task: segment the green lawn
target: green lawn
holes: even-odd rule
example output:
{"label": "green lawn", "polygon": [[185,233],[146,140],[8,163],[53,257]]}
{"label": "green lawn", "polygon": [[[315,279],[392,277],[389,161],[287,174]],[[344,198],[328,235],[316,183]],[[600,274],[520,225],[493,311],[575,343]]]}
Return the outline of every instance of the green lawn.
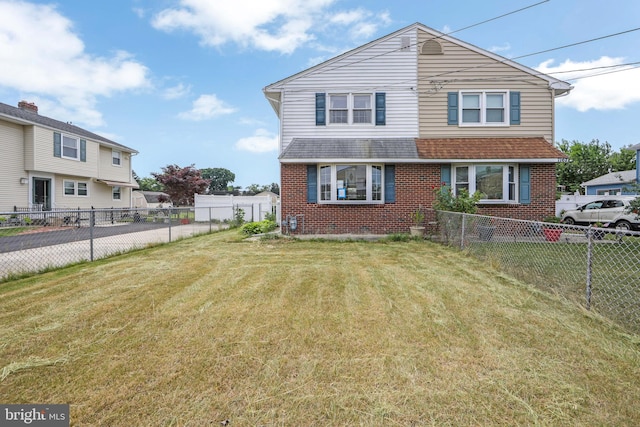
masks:
{"label": "green lawn", "polygon": [[280,240],[240,241],[236,229],[0,284],[0,393],[3,403],[70,403],[72,426],[216,426],[228,419],[231,426],[390,425],[640,425],[640,339],[571,303],[529,287],[460,252],[429,242],[337,242]]}

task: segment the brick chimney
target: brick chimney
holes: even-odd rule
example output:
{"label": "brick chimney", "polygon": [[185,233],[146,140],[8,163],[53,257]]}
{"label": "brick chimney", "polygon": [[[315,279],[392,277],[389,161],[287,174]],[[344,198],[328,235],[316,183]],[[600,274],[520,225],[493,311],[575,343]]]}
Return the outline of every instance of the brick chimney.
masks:
{"label": "brick chimney", "polygon": [[32,112],[37,114],[38,112],[38,108],[36,104],[34,103],[30,103],[28,102],[23,100],[18,103],[18,107],[21,109]]}

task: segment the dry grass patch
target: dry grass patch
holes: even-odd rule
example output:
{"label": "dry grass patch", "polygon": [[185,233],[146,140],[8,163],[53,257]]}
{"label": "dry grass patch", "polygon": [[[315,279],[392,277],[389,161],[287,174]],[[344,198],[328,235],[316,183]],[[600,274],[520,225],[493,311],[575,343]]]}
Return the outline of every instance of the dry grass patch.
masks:
{"label": "dry grass patch", "polygon": [[227,419],[234,425],[640,425],[640,411],[635,401],[640,392],[640,340],[567,303],[532,290],[456,252],[434,244],[418,242],[385,243],[276,241],[238,242],[233,231],[191,239],[88,265],[82,265],[0,285],[0,369],[8,369],[0,384],[5,403],[70,403],[73,425],[184,426],[217,425]]}

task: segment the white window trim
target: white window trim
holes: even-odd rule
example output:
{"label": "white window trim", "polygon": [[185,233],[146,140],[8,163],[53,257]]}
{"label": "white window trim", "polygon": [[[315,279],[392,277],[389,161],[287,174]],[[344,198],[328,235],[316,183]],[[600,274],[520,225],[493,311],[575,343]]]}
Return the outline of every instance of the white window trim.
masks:
{"label": "white window trim", "polygon": [[[121,151],[113,149],[112,152],[112,166],[121,167],[122,167],[122,160],[123,156]],[[115,163],[114,160],[117,158],[119,160],[119,163]],[[116,156],[117,153],[117,157]]]}
{"label": "white window trim", "polygon": [[[113,186],[112,188],[111,186],[112,194],[112,200],[115,201],[122,201],[123,199],[122,188],[124,187],[118,186]],[[118,193],[120,196],[119,198],[115,198],[115,189],[118,188]]]}
{"label": "white window trim", "polygon": [[[60,134],[61,135],[60,140],[60,152],[61,158],[79,161],[80,159],[80,138],[75,137],[70,135]],[[76,142],[76,147],[75,147],[77,155],[76,157],[73,157],[65,155],[64,150],[65,146],[64,141],[65,143],[65,138],[75,140]]]}
{"label": "white window trim", "polygon": [[[328,126],[375,126],[375,116],[376,112],[375,103],[375,98],[374,93],[364,93],[356,92],[350,93],[337,92],[333,93],[327,93],[326,113],[327,123]],[[347,123],[337,123],[331,122],[331,96],[347,96]],[[366,123],[359,122],[357,123],[354,122],[355,96],[370,96],[370,122]]]}
{"label": "white window trim", "polygon": [[517,164],[505,163],[472,163],[468,164],[454,164],[451,173],[451,186],[452,190],[456,195],[456,173],[455,169],[459,167],[469,167],[468,183],[469,189],[469,194],[474,194],[476,190],[476,167],[489,166],[498,166],[503,168],[503,174],[502,191],[504,196],[508,197],[509,191],[509,181],[508,179],[509,167],[514,167],[514,200],[502,199],[482,199],[477,203],[484,204],[519,204],[519,169]]}
{"label": "white window trim", "polygon": [[[510,127],[510,91],[497,89],[495,90],[461,90],[458,95],[459,99],[458,100],[459,109],[458,114],[460,127]],[[504,122],[486,122],[486,96],[489,94],[503,94]],[[475,94],[481,95],[480,98],[480,123],[467,123],[463,122],[463,95],[472,95]]]}
{"label": "white window trim", "polygon": [[[385,203],[385,172],[383,164],[371,163],[360,163],[355,162],[351,163],[318,164],[317,168],[317,198],[318,204],[333,204],[356,205],[361,204],[376,205]],[[350,165],[362,165],[366,166],[366,180],[367,184],[366,191],[367,200],[339,200],[337,196],[337,166],[347,166]],[[331,167],[331,175],[330,179],[331,185],[331,200],[322,200],[322,186],[321,167]],[[373,194],[372,182],[373,174],[373,166],[377,166],[381,168],[380,193],[381,195],[380,200],[372,200]]]}
{"label": "white window trim", "polygon": [[[89,183],[86,181],[78,181],[65,179],[63,180],[63,184],[62,193],[63,197],[80,197],[84,198],[89,197]],[[86,184],[87,191],[87,195],[83,195],[79,194],[79,184],[82,184]],[[73,194],[66,194],[66,184],[68,183],[72,183],[73,185],[73,190],[74,190]]]}

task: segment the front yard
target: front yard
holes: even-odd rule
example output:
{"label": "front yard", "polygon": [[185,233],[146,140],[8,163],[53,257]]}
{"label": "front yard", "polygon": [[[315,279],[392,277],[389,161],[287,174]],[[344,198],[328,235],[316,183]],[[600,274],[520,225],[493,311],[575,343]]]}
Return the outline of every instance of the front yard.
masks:
{"label": "front yard", "polygon": [[340,242],[273,240],[242,242],[236,229],[0,284],[0,394],[4,403],[70,403],[72,425],[184,426],[205,425],[301,425],[640,425],[640,340],[570,303],[535,290],[459,252],[428,242]]}

